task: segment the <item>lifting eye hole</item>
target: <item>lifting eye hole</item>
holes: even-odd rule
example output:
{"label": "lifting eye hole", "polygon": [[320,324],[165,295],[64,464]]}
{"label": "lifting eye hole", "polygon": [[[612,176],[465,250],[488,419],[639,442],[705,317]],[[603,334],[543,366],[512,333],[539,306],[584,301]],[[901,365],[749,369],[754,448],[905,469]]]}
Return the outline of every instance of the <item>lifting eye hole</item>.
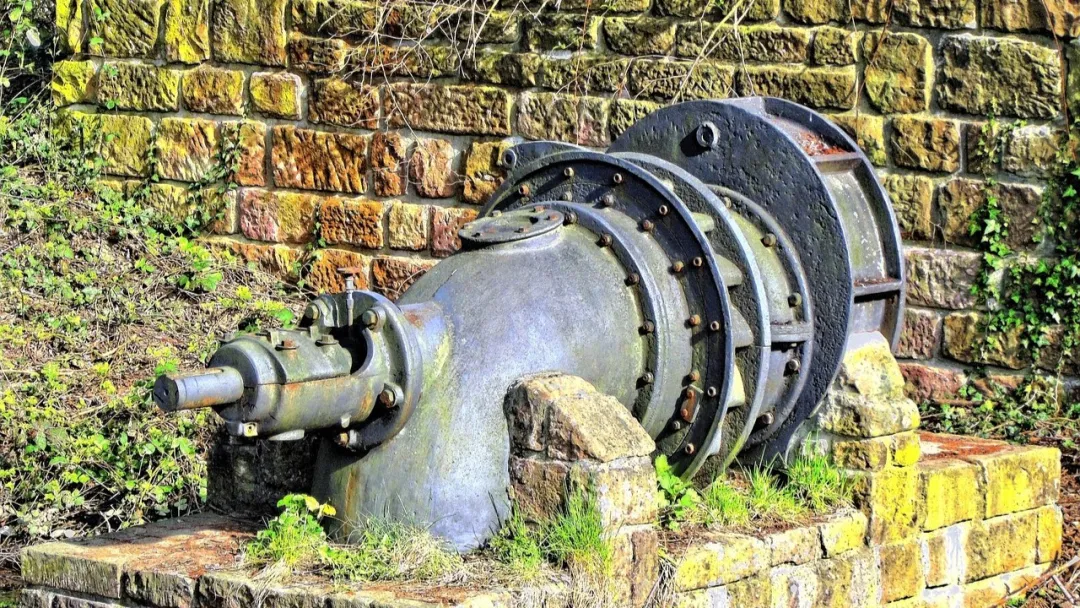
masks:
{"label": "lifting eye hole", "polygon": [[374,352],[374,345],[370,330],[357,333],[348,343],[343,343],[352,359],[350,365],[350,373],[355,373],[363,370],[371,364]]}

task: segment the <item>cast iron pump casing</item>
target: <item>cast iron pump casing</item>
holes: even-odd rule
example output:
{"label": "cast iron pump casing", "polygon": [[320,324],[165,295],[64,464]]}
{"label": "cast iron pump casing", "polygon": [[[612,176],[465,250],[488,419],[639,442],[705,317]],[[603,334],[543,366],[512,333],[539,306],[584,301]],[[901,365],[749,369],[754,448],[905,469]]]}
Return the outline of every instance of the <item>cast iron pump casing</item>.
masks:
{"label": "cast iron pump casing", "polygon": [[552,142],[523,143],[506,151],[501,161],[508,176],[477,220],[461,228],[462,250],[429,270],[394,303],[357,289],[319,297],[309,305],[299,329],[238,338],[223,345],[203,373],[160,377],[154,396],[166,410],[216,406],[234,434],[292,440],[309,430],[326,433],[316,467],[315,496],[330,502],[343,519],[335,531],[347,540],[352,522],[369,515],[418,522],[462,549],[478,546],[496,531],[509,510],[509,441],[503,404],[506,391],[516,380],[542,372],[579,375],[630,409],[680,474],[705,484],[737,457],[751,462],[791,455],[839,368],[846,345],[878,332],[895,344],[902,315],[904,280],[899,233],[890,205],[866,157],[842,130],[807,108],[773,98],[688,102],[660,110],[635,123],[604,152]]}

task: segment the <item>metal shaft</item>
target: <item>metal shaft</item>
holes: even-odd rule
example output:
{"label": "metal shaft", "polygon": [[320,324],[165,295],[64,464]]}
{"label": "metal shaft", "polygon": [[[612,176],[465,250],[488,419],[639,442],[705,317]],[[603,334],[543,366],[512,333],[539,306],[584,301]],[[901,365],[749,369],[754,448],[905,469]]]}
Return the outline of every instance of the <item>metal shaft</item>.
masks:
{"label": "metal shaft", "polygon": [[236,369],[229,367],[217,367],[198,372],[166,374],[157,378],[153,391],[153,398],[156,404],[164,410],[169,412],[203,408],[229,404],[240,400],[244,392],[244,384],[242,376]]}

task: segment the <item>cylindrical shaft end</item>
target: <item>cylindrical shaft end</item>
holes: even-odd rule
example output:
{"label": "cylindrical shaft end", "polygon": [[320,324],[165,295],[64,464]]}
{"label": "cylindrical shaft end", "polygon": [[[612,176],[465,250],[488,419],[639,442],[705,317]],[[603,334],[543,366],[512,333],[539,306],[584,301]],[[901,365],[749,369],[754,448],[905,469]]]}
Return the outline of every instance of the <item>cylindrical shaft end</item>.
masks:
{"label": "cylindrical shaft end", "polygon": [[153,399],[160,408],[168,412],[224,405],[238,401],[243,396],[244,386],[243,378],[236,369],[229,367],[219,367],[197,372],[165,374],[157,378],[153,391]]}

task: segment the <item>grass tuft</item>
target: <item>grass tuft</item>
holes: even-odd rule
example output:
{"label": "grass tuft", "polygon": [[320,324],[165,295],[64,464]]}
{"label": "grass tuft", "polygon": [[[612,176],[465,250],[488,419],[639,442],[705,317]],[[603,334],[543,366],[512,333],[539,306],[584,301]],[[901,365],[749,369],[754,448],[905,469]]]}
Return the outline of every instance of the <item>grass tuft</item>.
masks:
{"label": "grass tuft", "polygon": [[541,534],[536,527],[530,527],[518,509],[514,507],[509,518],[505,521],[502,527],[490,541],[489,546],[497,560],[506,566],[512,575],[527,581],[535,579],[540,574],[544,559]]}
{"label": "grass tuft", "polygon": [[818,453],[808,453],[796,457],[787,467],[788,486],[799,500],[817,514],[842,506],[850,506],[853,489],[852,480],[841,472],[826,455]]}
{"label": "grass tuft", "polygon": [[572,569],[579,568],[588,573],[602,575],[610,574],[612,564],[612,551],[610,541],[604,529],[601,512],[594,493],[581,488],[575,488],[570,491],[565,502],[563,510],[550,522],[544,526],[544,545],[549,556],[555,563],[566,566]]}

